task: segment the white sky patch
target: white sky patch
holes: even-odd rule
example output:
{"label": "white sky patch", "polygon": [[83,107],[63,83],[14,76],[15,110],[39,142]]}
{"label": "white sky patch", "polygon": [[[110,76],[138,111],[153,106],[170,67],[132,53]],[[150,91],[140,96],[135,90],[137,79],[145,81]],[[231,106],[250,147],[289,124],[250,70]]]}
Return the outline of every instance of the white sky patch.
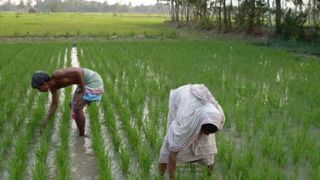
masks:
{"label": "white sky patch", "polygon": [[[143,4],[144,5],[153,5],[157,3],[157,0],[84,0],[87,1],[94,1],[103,2],[107,1],[108,4],[113,4],[117,3],[124,4],[128,5],[130,1],[132,5],[135,6]],[[11,0],[12,3],[17,4],[22,0]],[[8,0],[0,0],[0,4],[2,4],[6,2],[8,2]],[[29,0],[23,0],[25,3]],[[33,0],[34,2],[32,3],[35,3],[35,0]],[[63,1],[65,0],[61,0]]]}
{"label": "white sky patch", "polygon": [[[153,5],[157,3],[157,0],[107,0],[108,4],[113,4],[117,3],[124,4],[129,4],[131,2],[132,5],[134,6],[143,4],[144,5]],[[106,0],[97,0],[95,1],[103,2]]]}

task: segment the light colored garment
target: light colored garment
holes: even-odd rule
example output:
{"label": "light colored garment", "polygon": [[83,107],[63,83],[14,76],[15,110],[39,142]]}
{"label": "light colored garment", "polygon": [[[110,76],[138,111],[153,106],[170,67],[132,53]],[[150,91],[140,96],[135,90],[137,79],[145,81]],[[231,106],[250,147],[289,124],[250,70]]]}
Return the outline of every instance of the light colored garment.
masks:
{"label": "light colored garment", "polygon": [[223,127],[224,121],[224,115],[223,110],[207,88],[201,84],[189,85],[185,85],[171,91],[169,100],[168,129],[160,154],[160,163],[168,163],[168,156],[170,151],[179,152],[177,158],[177,163],[190,162],[190,161],[205,160],[206,164],[212,164],[214,155],[217,151],[215,140],[215,135],[211,134],[208,136],[201,133],[200,132],[202,125],[207,124],[214,124],[219,130]]}
{"label": "light colored garment", "polygon": [[103,81],[100,75],[96,72],[89,69],[83,68],[84,79],[85,83],[86,93],[95,94],[102,94],[104,90],[103,87]]}
{"label": "light colored garment", "polygon": [[[83,70],[84,79],[85,83],[85,92],[82,97],[82,99],[89,103],[99,101],[101,101],[104,90],[103,81],[101,77],[97,72],[84,68],[82,68]],[[73,109],[72,115],[73,119],[77,119],[76,114],[74,111],[74,110],[81,105],[77,104],[80,102],[76,99],[77,95],[80,91],[82,89],[78,86],[74,93],[73,99],[72,102],[72,111]]]}

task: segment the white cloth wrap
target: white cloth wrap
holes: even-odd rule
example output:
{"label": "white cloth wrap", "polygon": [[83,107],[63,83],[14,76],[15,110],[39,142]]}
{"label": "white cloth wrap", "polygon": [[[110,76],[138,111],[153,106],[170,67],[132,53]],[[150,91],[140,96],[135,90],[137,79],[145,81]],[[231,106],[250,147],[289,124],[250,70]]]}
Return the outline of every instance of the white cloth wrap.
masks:
{"label": "white cloth wrap", "polygon": [[[183,152],[192,152],[194,156],[213,154],[217,153],[214,133],[208,136],[200,134],[201,126],[205,124],[214,124],[219,129],[221,129],[224,123],[224,115],[223,110],[207,88],[201,84],[197,84],[193,85],[186,85],[174,90],[171,90],[169,102],[168,125],[168,130],[160,154],[160,161],[167,161],[162,159],[164,155],[169,153],[169,151],[178,152],[183,156]],[[183,151],[184,149],[190,147],[191,149],[187,151]],[[178,158],[184,161],[182,157]],[[196,156],[191,159],[195,160]],[[189,155],[185,157],[191,157]]]}

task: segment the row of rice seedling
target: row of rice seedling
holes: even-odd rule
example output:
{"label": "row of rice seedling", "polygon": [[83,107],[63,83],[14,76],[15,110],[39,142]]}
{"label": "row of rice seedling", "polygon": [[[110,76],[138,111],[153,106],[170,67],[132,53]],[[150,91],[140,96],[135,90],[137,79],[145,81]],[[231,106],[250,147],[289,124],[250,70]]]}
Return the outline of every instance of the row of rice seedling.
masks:
{"label": "row of rice seedling", "polygon": [[[5,115],[6,122],[0,126],[4,129],[0,138],[1,146],[1,163],[0,174],[6,176],[9,167],[8,162],[18,154],[17,149],[23,147],[21,138],[27,138],[22,135],[28,133],[27,128],[31,127],[35,128],[38,124],[34,121],[31,121],[30,108],[36,99],[35,97],[38,96],[36,91],[32,91],[30,85],[30,76],[27,74],[32,74],[36,66],[42,67],[46,64],[42,62],[45,58],[49,59],[52,55],[47,46],[45,46],[22,44],[17,45],[13,44],[10,44],[11,47],[8,56],[5,52],[2,57],[11,59],[5,64],[1,64],[3,76],[2,82],[5,82],[7,88],[4,88],[2,92],[5,94],[11,94],[10,98],[12,98],[10,101],[6,100],[0,101],[5,103],[4,107],[7,112],[2,115]],[[32,58],[34,62],[33,64],[27,63]],[[34,48],[39,48],[37,54],[34,50]],[[11,50],[18,50],[11,54]],[[6,96],[1,96],[1,98],[8,97]],[[51,46],[51,51],[53,50]]]}
{"label": "row of rice seedling", "polygon": [[[35,136],[32,141],[34,141],[33,142],[29,149],[28,156],[28,163],[27,161],[28,166],[26,170],[26,177],[30,178],[33,177],[38,177],[36,176],[35,176],[35,172],[42,176],[47,176],[47,172],[42,173],[41,171],[42,170],[46,170],[45,164],[45,160],[46,160],[49,147],[49,142],[46,140],[50,138],[52,131],[53,125],[52,121],[54,121],[56,117],[53,117],[53,118],[48,125],[48,126],[50,130],[44,129],[45,130],[40,129],[40,132],[41,136]],[[63,61],[59,60],[61,59],[61,51],[62,45],[59,50],[60,50],[59,54],[55,54],[54,56],[47,60],[50,65],[46,67],[46,69],[49,73],[62,66],[63,65]],[[48,112],[49,106],[51,102],[51,96],[48,92],[47,97],[48,95],[48,102],[44,104],[45,105],[45,112],[47,112]],[[40,172],[33,168],[41,168]],[[42,116],[46,117],[45,116],[46,113]],[[41,125],[44,122],[40,122]],[[43,130],[44,132],[42,137],[42,134]],[[39,176],[38,176],[39,179],[41,177]]]}
{"label": "row of rice seedling", "polygon": [[[156,160],[166,127],[166,114],[169,89],[188,83],[205,83],[212,91],[224,109],[227,119],[224,130],[217,134],[219,152],[216,158],[217,177],[232,177],[231,168],[240,179],[246,178],[253,179],[258,176],[265,175],[269,172],[276,172],[265,177],[275,178],[294,177],[287,170],[293,167],[301,170],[295,175],[307,174],[306,177],[315,177],[320,169],[315,165],[304,167],[304,164],[315,164],[318,160],[315,149],[319,146],[319,142],[313,140],[316,138],[318,125],[315,117],[320,115],[316,108],[319,103],[317,99],[318,86],[313,83],[318,81],[317,70],[319,64],[312,60],[307,61],[286,53],[264,48],[259,48],[240,43],[199,41],[172,41],[162,42],[158,41],[136,42],[123,42],[90,43],[83,48],[93,49],[90,58],[98,64],[95,68],[100,69],[108,75],[107,85],[106,92],[110,91],[111,100],[116,107],[127,106],[117,113],[123,116],[136,117],[136,112],[141,112],[141,104],[139,94],[134,94],[139,88],[143,89],[143,96],[148,96],[149,119],[145,133],[152,131],[157,128],[158,135],[143,135],[139,130],[139,138],[147,137],[150,144],[157,142],[156,155],[148,158],[152,160]],[[135,66],[138,62],[145,67],[149,67],[160,79],[150,78],[143,72],[148,68],[142,68],[137,72]],[[256,173],[248,173],[247,169],[254,169]],[[139,101],[131,102],[135,95]],[[138,108],[131,105],[139,102]],[[139,144],[133,140],[131,144]]]}
{"label": "row of rice seedling", "polygon": [[[104,118],[102,114],[100,114],[98,109],[100,108],[100,112],[102,107],[98,107],[96,104],[92,104],[89,109],[90,123],[92,139],[92,146],[94,150],[97,157],[98,165],[100,174],[99,175],[99,179],[110,179],[112,178],[111,167],[111,158],[109,158],[109,154],[106,150],[106,145],[103,143],[105,142],[103,138],[106,137],[102,135],[101,125],[99,123],[101,118]],[[91,63],[87,63],[88,66],[92,65],[92,61]]]}
{"label": "row of rice seedling", "polygon": [[[36,129],[43,118],[45,113],[45,106],[42,105],[47,103],[47,94],[40,94],[38,102],[33,102],[34,111],[31,112],[31,117],[24,119],[27,123],[24,128],[20,130],[19,136],[17,137],[17,141],[15,144],[15,151],[12,158],[10,159],[9,168],[9,173],[11,179],[20,178],[26,176],[26,170],[27,160],[31,157],[30,154],[31,145],[30,142],[34,140],[34,136],[36,132]],[[53,69],[55,65],[44,62],[42,58],[49,55],[46,59],[50,61],[50,55],[52,54],[48,51],[50,47],[45,47],[44,51],[40,51],[40,53],[36,54],[40,56],[35,58],[40,66],[41,67],[47,65],[49,69]],[[32,51],[34,53],[29,57],[35,57],[36,52]],[[27,81],[30,87],[30,76]],[[41,61],[42,65],[39,63]],[[51,46],[51,50],[53,50],[52,48]]]}
{"label": "row of rice seedling", "polygon": [[60,137],[60,144],[57,149],[56,154],[56,164],[57,178],[60,179],[71,179],[70,170],[70,161],[71,163],[70,154],[69,140],[70,138],[70,112],[69,103],[71,99],[71,89],[70,87],[65,89],[65,98],[63,106],[64,106],[64,110],[61,118],[62,118],[59,135]]}
{"label": "row of rice seedling", "polygon": [[47,165],[47,161],[49,150],[50,150],[51,136],[54,129],[54,124],[56,120],[59,117],[55,116],[53,120],[48,123],[47,127],[42,133],[42,137],[41,137],[39,146],[37,150],[36,151],[36,162],[33,171],[32,170],[33,174],[32,175],[33,179],[48,179],[49,175],[49,171]]}
{"label": "row of rice seedling", "polygon": [[[180,41],[140,41],[93,43],[80,43],[84,55],[79,57],[83,66],[97,70],[104,78],[106,92],[100,106],[89,106],[90,118],[96,121],[91,122],[93,145],[98,158],[99,168],[107,171],[99,176],[112,178],[114,174],[110,168],[109,150],[104,144],[101,128],[105,125],[112,140],[114,155],[119,157],[119,161],[122,172],[129,178],[150,176],[156,178],[155,174],[149,172],[156,165],[160,148],[165,134],[169,90],[188,83],[204,83],[209,87],[224,109],[226,116],[226,123],[223,131],[217,134],[218,152],[215,169],[214,178],[227,179],[255,179],[262,177],[273,179],[289,179],[295,177],[318,179],[320,158],[317,152],[320,146],[317,140],[319,124],[317,118],[320,114],[316,107],[320,106],[318,99],[319,85],[314,83],[320,80],[318,74],[319,63],[311,59],[306,60],[289,54],[268,49],[254,47],[240,43],[178,40]],[[5,95],[13,90],[12,101],[7,101],[6,96],[1,96],[2,112],[4,116],[0,118],[1,131],[0,146],[1,165],[13,160],[17,163],[10,163],[9,171],[12,178],[25,176],[27,155],[33,148],[28,143],[34,139],[39,147],[36,168],[43,172],[47,171],[43,167],[46,156],[51,130],[46,130],[38,143],[34,137],[38,123],[45,113],[45,107],[39,107],[48,101],[46,94],[39,94],[30,89],[30,76],[24,76],[40,68],[52,70],[58,63],[54,57],[49,60],[53,53],[58,55],[64,45],[44,44],[30,45],[11,45],[20,51],[10,50],[1,62],[0,85]],[[67,90],[60,133],[61,141],[56,154],[57,173],[59,178],[70,178],[70,149],[69,144],[70,110],[68,104],[71,97],[71,90]],[[202,169],[182,165],[176,178],[198,178],[197,172]],[[17,61],[24,64],[26,56],[36,60],[34,65],[27,64],[29,68],[15,66]],[[98,124],[98,108],[104,112],[105,123]],[[21,83],[3,83],[15,75],[21,79],[12,81]],[[11,135],[13,140],[12,146],[9,142]],[[32,107],[30,111],[33,102],[40,103]],[[0,43],[0,52],[4,51]],[[35,172],[33,178],[46,176],[36,176]],[[2,87],[10,87],[9,91]],[[8,157],[3,156],[9,153]]]}
{"label": "row of rice seedling", "polygon": [[[112,85],[110,84],[108,79],[105,79],[104,82],[107,93],[104,95],[103,102],[104,108],[103,108],[106,115],[105,117],[106,121],[106,124],[113,142],[115,149],[115,150],[120,157],[120,166],[124,174],[127,174],[129,170],[130,161],[129,154],[127,149],[127,145],[124,144],[122,138],[121,140],[118,127],[116,124],[116,120],[118,120],[120,116],[116,117],[114,113],[114,110],[112,110],[112,107],[114,107],[110,102],[108,97],[114,96],[114,90]],[[90,56],[89,52],[91,51],[86,51],[86,58],[84,59],[80,58],[81,64],[85,67],[93,68],[97,65],[95,63],[91,61],[91,62],[86,61],[85,59],[89,58],[90,60]],[[100,74],[104,75],[104,72]],[[105,77],[107,76],[103,76],[103,78]]]}
{"label": "row of rice seedling", "polygon": [[[153,125],[151,130],[155,130],[153,132],[151,131],[147,131],[151,128],[149,123],[145,123],[149,125],[143,128],[142,128],[144,133],[148,136],[142,136],[144,135],[140,132],[139,134],[140,138],[145,137],[146,137],[147,143],[145,145],[146,141],[141,147],[145,147],[143,148],[138,148],[138,152],[140,164],[142,171],[143,172],[148,173],[150,170],[151,165],[157,157],[159,155],[156,153],[152,153],[146,150],[150,148],[145,148],[146,145],[149,146],[149,144],[152,144],[150,140],[151,138],[155,139],[159,139],[158,138],[156,131],[158,126],[154,125],[159,123],[159,114],[161,113],[158,113],[159,109],[156,111],[157,110],[153,111],[155,115],[152,119],[157,123],[152,123]],[[117,79],[113,81],[116,83],[112,86],[111,81],[110,83],[108,78],[106,85],[106,88],[109,93],[107,94],[113,94],[113,88],[114,86],[118,87],[116,90],[120,91],[124,101],[120,102],[119,100],[118,105],[118,106],[122,106],[121,105],[120,103],[125,104],[129,104],[130,99],[126,100],[125,96],[126,97],[128,97],[128,80],[124,78],[117,78],[118,75],[114,75],[110,74],[109,78],[110,77],[114,77]],[[120,63],[118,62],[124,60],[120,58],[116,60],[111,62],[107,62],[115,65],[108,66],[111,68],[106,68],[108,73],[114,73],[117,74],[117,65],[116,63]],[[118,66],[121,67],[121,70],[126,70],[130,71],[128,67],[132,68],[132,64],[129,64],[129,66],[119,65]],[[141,75],[143,76],[141,81],[145,82],[146,80],[146,75]],[[131,116],[134,116],[130,108],[129,112]],[[130,88],[130,92],[135,92],[135,89]],[[161,143],[158,143],[158,149],[160,149]],[[128,73],[129,74],[125,77],[132,77],[132,75]],[[97,67],[105,67],[107,66],[100,65]],[[141,96],[146,97],[144,94],[140,94],[140,97]],[[139,94],[135,94],[137,99],[138,98]],[[140,88],[142,88],[143,87],[138,85],[140,84],[136,85]],[[144,103],[141,103],[140,106],[144,106]],[[150,121],[146,119],[145,119],[144,121]],[[101,55],[105,52],[98,50],[103,53]],[[119,90],[121,86],[122,90]],[[159,140],[153,140],[154,141],[152,142],[157,141]],[[134,124],[130,126],[135,126]],[[110,69],[109,71],[107,70]]]}
{"label": "row of rice seedling", "polygon": [[[139,131],[135,121],[136,118],[132,110],[129,106],[128,98],[127,100],[128,94],[127,96],[126,90],[128,82],[123,74],[121,78],[115,75],[117,83],[109,85],[107,86],[116,88],[111,92],[111,98],[114,102],[118,112],[119,112],[120,119],[122,123],[126,133],[127,133],[128,141],[135,150],[136,148],[136,153],[137,153],[140,166],[140,173],[148,175],[150,172],[150,166],[152,163],[151,152],[145,147],[149,145],[143,140],[141,132]],[[114,66],[111,66],[109,70],[107,69],[106,73],[116,73],[118,69]],[[106,80],[108,84],[111,81]]]}
{"label": "row of rice seedling", "polygon": [[[58,119],[59,118],[61,118],[61,113],[62,115],[61,109],[57,112],[55,117],[52,117],[52,120],[48,123],[47,128],[44,129],[40,140],[39,145],[36,151],[36,161],[32,171],[32,178],[35,179],[48,179],[49,177],[49,168],[47,165],[48,160],[48,156],[51,145],[51,137],[54,130],[54,125]],[[57,61],[56,59],[57,67],[58,68],[64,67],[67,59],[63,60],[60,60],[63,58],[61,53],[60,52]],[[60,103],[64,104],[64,94],[64,90],[61,90],[61,94],[59,95]],[[54,60],[53,63],[55,63]]]}
{"label": "row of rice seedling", "polygon": [[[12,120],[11,124],[6,124],[6,128],[3,131],[4,134],[1,136],[0,147],[0,177],[3,178],[8,176],[9,167],[8,166],[11,158],[16,150],[16,140],[17,142],[20,136],[19,132],[26,126],[28,126],[28,116],[30,108],[32,105],[30,100],[29,103],[24,103],[25,106],[28,106],[28,108],[22,108],[18,110],[17,109],[16,116],[18,117],[13,117],[6,119],[8,120]],[[39,97],[33,93],[30,97],[31,100],[35,100]]]}
{"label": "row of rice seedling", "polygon": [[[227,118],[226,127],[224,131],[229,131],[228,136],[236,136],[234,146],[239,147],[240,152],[253,143],[259,141],[264,143],[255,144],[256,148],[252,148],[250,153],[255,155],[258,160],[254,162],[253,166],[260,165],[259,160],[265,159],[264,168],[270,170],[279,169],[275,175],[277,177],[282,177],[285,172],[286,167],[290,165],[290,161],[285,159],[291,158],[291,150],[286,148],[288,145],[293,144],[300,146],[300,144],[288,140],[287,136],[292,133],[287,130],[300,125],[299,134],[304,127],[301,123],[308,124],[307,117],[300,116],[300,124],[296,124],[289,119],[296,117],[286,112],[291,108],[299,104],[302,110],[301,104],[314,102],[310,100],[300,100],[305,103],[281,103],[285,98],[287,89],[285,85],[291,82],[292,74],[301,73],[301,70],[294,72],[297,66],[304,70],[304,66],[309,63],[318,66],[317,62],[306,62],[301,59],[292,61],[295,57],[282,53],[277,52],[274,56],[265,56],[273,50],[265,49],[259,49],[258,54],[250,46],[240,45],[232,51],[228,52],[228,56],[223,58],[222,50],[213,43],[204,42],[200,55],[196,50],[186,55],[194,53],[194,57],[182,57],[186,61],[181,68],[194,69],[193,72],[200,72],[200,69],[205,70],[206,77],[201,73],[193,74],[193,78],[186,75],[179,75],[180,72],[173,69],[169,74],[170,66],[163,66],[166,62],[177,69],[180,65],[169,60],[173,55],[169,53],[161,53],[164,57],[162,61],[153,65],[154,69],[161,69],[161,65],[166,68],[166,73],[171,77],[180,78],[186,82],[198,79],[204,82],[210,87],[214,83],[224,82],[229,84],[216,85],[214,89],[219,89],[213,93],[217,94],[217,100],[221,97],[222,101],[220,101],[225,110]],[[250,56],[242,57],[238,55],[236,61],[234,57],[234,50],[250,51]],[[283,81],[277,81],[277,68],[290,75],[282,77]],[[184,56],[182,52],[185,50],[181,48],[175,52],[175,56]],[[317,79],[312,75],[315,70],[303,75],[311,79]],[[194,64],[196,57],[207,56],[202,58],[202,63]],[[239,154],[232,163],[241,162],[243,157]],[[152,45],[161,52],[165,51],[163,46]],[[226,81],[223,81],[223,76],[215,75],[223,70]],[[268,65],[260,67],[258,65],[260,61]],[[300,83],[305,85],[305,82],[294,81],[295,84]],[[294,95],[291,99],[289,94],[289,101],[299,96]],[[224,164],[224,159],[219,159],[219,163]],[[188,49],[189,41],[186,45],[180,45]],[[206,65],[211,61],[215,63],[210,66]],[[211,60],[210,51],[215,54]],[[302,87],[296,87],[291,89],[293,91]],[[237,151],[230,151],[230,153],[238,154]],[[219,146],[224,146],[224,142],[222,141]],[[262,153],[264,148],[268,153]],[[169,46],[165,48],[178,48]],[[286,61],[277,58],[288,59]],[[296,108],[295,113],[300,111]],[[315,136],[310,133],[309,137]],[[312,92],[316,95],[316,90]],[[299,157],[303,157],[302,152]],[[261,90],[257,89],[260,85]],[[226,89],[221,90],[222,86]],[[226,65],[222,64],[223,60]],[[262,145],[267,142],[266,146]],[[227,68],[223,69],[228,64]],[[235,132],[232,127],[235,127]],[[194,66],[189,68],[187,66]]]}
{"label": "row of rice seedling", "polygon": [[[152,102],[155,97],[158,99],[154,94],[160,94],[163,92],[160,87],[159,82],[155,81],[155,77],[149,77],[150,72],[151,70],[144,64],[140,60],[136,61],[131,59],[132,56],[127,52],[119,54],[124,54],[127,56],[120,56],[115,60],[111,61],[108,66],[112,69],[120,69],[114,73],[116,75],[109,75],[112,77],[120,76],[120,78],[116,78],[116,83],[119,88],[118,88],[121,93],[123,98],[127,103],[131,112],[132,116],[137,117],[132,120],[135,120],[134,125],[138,124],[138,128],[144,131],[146,127],[142,127],[142,124],[148,123],[148,119],[144,119],[142,123],[143,115],[143,111],[147,102]],[[102,49],[101,57],[104,54],[109,54],[106,52],[104,53]],[[161,111],[154,111],[159,115]],[[124,75],[118,75],[122,73]],[[155,74],[151,76],[156,76]]]}
{"label": "row of rice seedling", "polygon": [[[61,179],[71,179],[71,169],[70,140],[71,132],[70,134],[71,120],[71,112],[70,103],[72,99],[72,87],[68,87],[64,89],[65,98],[63,102],[63,111],[60,122],[59,136],[60,142],[57,149],[55,153],[56,177],[54,178]],[[64,64],[68,66],[71,66],[71,51],[68,47],[65,51],[65,60]]]}
{"label": "row of rice seedling", "polygon": [[[27,130],[20,132],[18,139],[15,145],[15,151],[13,156],[9,164],[9,172],[10,178],[15,179],[20,179],[24,177],[27,163],[28,156],[28,152],[30,145],[30,140],[31,142],[34,134],[35,134],[36,128],[39,122],[42,118],[43,113],[45,113],[45,109],[41,106],[36,106],[31,110],[33,110],[32,115],[28,118],[30,119],[27,125],[26,126]],[[37,100],[41,103],[45,103],[45,96],[40,96],[39,100]]]}
{"label": "row of rice seedling", "polygon": [[[132,120],[134,116],[131,110],[127,108],[124,107],[123,104],[127,104],[125,97],[125,95],[121,94],[121,99],[119,95],[117,95],[116,91],[120,91],[118,84],[116,85],[112,85],[108,80],[106,88],[110,84],[110,88],[111,87],[117,87],[117,89],[107,90],[109,91],[111,95],[111,99],[115,102],[116,111],[119,112],[119,116],[125,130],[127,134],[128,140],[132,146],[132,147],[138,155],[138,161],[139,159],[141,169],[137,171],[141,177],[141,173],[149,175],[150,171],[150,165],[152,164],[152,160],[150,158],[150,152],[148,148],[140,141],[139,136],[141,136],[135,127],[136,127],[135,124],[132,124]],[[125,173],[128,169],[128,165],[126,165],[126,162],[128,162],[128,153],[122,149],[120,151],[120,159],[122,162],[122,166]],[[124,114],[125,116],[122,115]]]}
{"label": "row of rice seedling", "polygon": [[111,102],[109,94],[113,94],[113,89],[111,85],[112,84],[107,81],[105,81],[105,86],[108,90],[108,95],[105,95],[103,102],[104,110],[106,115],[105,118],[106,125],[111,135],[113,144],[114,144],[115,151],[119,153],[120,162],[120,166],[122,170],[122,171],[125,175],[128,174],[131,161],[130,159],[131,159],[130,155],[127,150],[128,146],[129,145],[124,144],[119,133],[119,126],[117,126],[116,121],[120,118],[117,118],[113,109],[114,108]]}
{"label": "row of rice seedling", "polygon": [[[1,77],[0,86],[2,90],[1,102],[1,112],[2,116],[0,118],[0,129],[2,133],[6,126],[6,124],[11,124],[11,121],[6,120],[14,117],[14,113],[17,109],[16,106],[21,103],[22,99],[27,98],[25,95],[28,90],[28,88],[24,86],[24,83],[14,83],[10,81],[17,80],[13,77],[23,76],[24,70],[22,72],[23,66],[16,67],[18,63],[27,63],[22,57],[24,54],[29,56],[33,53],[25,50],[26,46],[24,44],[19,46],[13,46],[8,50],[8,54],[2,52],[1,65]],[[6,47],[2,45],[0,49],[5,51]],[[12,98],[11,102],[6,95],[10,95]]]}
{"label": "row of rice seedling", "polygon": [[96,104],[93,104],[89,109],[90,121],[91,125],[92,145],[94,150],[97,157],[99,170],[100,174],[99,175],[99,179],[111,179],[112,177],[111,171],[110,168],[110,161],[108,157],[108,152],[105,151],[105,147],[103,137],[101,133],[101,128],[99,122],[99,113],[98,108]]}

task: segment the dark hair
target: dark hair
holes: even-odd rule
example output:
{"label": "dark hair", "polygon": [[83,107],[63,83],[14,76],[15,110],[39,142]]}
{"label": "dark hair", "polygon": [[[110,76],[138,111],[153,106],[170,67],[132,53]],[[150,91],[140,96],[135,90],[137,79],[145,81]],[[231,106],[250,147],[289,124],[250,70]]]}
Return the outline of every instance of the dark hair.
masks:
{"label": "dark hair", "polygon": [[218,129],[215,125],[211,124],[204,124],[203,126],[202,124],[202,129],[207,132],[210,133],[214,133],[218,131]]}
{"label": "dark hair", "polygon": [[31,84],[33,88],[35,88],[39,89],[41,85],[45,82],[47,82],[51,79],[49,75],[48,74],[48,73],[41,71],[37,71],[33,74],[32,79],[32,84]]}

